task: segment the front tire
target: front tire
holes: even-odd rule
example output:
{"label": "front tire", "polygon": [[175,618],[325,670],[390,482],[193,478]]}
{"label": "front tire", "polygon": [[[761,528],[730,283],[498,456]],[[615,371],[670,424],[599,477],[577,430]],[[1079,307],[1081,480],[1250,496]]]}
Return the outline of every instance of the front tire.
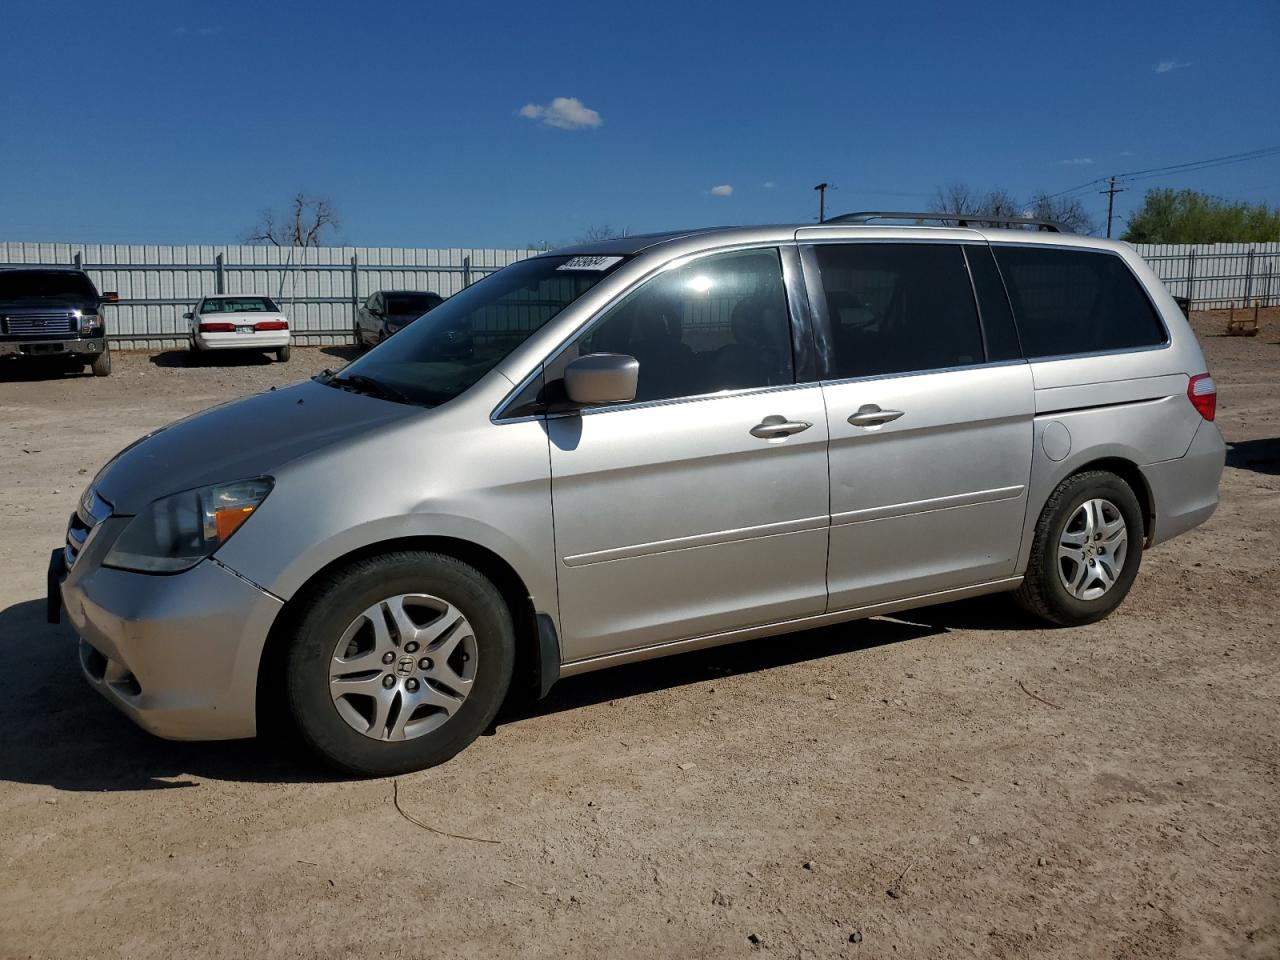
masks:
{"label": "front tire", "polygon": [[1119,477],[1107,471],[1089,471],[1066,478],[1049,498],[1036,525],[1028,570],[1015,598],[1025,609],[1057,625],[1074,626],[1096,622],[1110,615],[1126,597],[1137,574],[1143,551],[1144,524],[1140,505],[1131,487]]}
{"label": "front tire", "polygon": [[420,551],[401,551],[355,561],[327,575],[307,591],[299,608],[303,613],[291,635],[283,669],[288,710],[303,741],[327,763],[346,772],[364,776],[388,776],[431,767],[451,759],[491,725],[510,687],[515,657],[515,631],[509,610],[497,588],[476,569],[450,556]]}
{"label": "front tire", "polygon": [[111,354],[110,349],[104,346],[103,352],[95,356],[90,365],[93,376],[98,377],[105,377],[110,375],[112,366]]}

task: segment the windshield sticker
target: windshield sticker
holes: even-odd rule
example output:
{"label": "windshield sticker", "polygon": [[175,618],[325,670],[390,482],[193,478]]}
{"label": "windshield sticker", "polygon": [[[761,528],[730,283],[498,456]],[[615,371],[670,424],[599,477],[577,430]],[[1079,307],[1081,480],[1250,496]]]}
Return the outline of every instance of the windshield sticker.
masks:
{"label": "windshield sticker", "polygon": [[605,271],[617,264],[624,258],[620,256],[575,256],[555,269],[559,271]]}

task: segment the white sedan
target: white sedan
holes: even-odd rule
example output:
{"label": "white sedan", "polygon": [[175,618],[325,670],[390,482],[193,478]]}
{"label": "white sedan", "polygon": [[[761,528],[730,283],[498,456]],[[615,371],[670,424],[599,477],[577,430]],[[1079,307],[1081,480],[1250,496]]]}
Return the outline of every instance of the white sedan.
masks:
{"label": "white sedan", "polygon": [[183,315],[190,323],[190,347],[194,351],[233,349],[248,349],[274,352],[278,361],[285,362],[290,358],[291,336],[288,319],[270,298],[264,296],[231,294],[207,296],[198,302],[194,310]]}

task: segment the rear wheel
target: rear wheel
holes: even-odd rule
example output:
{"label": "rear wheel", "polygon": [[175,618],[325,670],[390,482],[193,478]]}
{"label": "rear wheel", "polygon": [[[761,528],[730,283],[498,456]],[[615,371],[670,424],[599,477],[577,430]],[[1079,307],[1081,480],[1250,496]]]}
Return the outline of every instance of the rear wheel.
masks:
{"label": "rear wheel", "polygon": [[285,346],[275,350],[275,356],[279,362],[289,362],[291,355],[291,346]]}
{"label": "rear wheel", "polygon": [[350,773],[371,776],[392,775],[433,766],[451,759],[491,724],[510,686],[515,654],[514,626],[505,601],[490,581],[472,567],[445,555],[407,550],[362,560],[329,574],[308,593],[285,660],[285,684],[289,711],[303,740],[328,763]]}
{"label": "rear wheel", "polygon": [[95,377],[107,377],[111,372],[112,361],[110,349],[104,345],[104,349],[101,353],[94,357],[90,365],[92,373]]}
{"label": "rear wheel", "polygon": [[1090,471],[1067,478],[1050,497],[1037,524],[1027,573],[1015,597],[1025,609],[1060,625],[1082,625],[1104,619],[1124,600],[1135,578],[1142,558],[1144,529],[1141,508],[1132,489],[1119,477],[1106,471]]}

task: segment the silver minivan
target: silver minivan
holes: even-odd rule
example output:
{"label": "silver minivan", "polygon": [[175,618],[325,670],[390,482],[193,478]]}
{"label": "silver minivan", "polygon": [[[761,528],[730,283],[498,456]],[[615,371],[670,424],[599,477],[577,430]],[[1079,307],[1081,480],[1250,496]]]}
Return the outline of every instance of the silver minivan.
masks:
{"label": "silver minivan", "polygon": [[[633,661],[1004,590],[1053,624],[1082,625],[1110,615],[1131,588],[1145,549],[1193,528],[1213,513],[1226,449],[1214,421],[1216,390],[1193,332],[1161,282],[1127,245],[1040,229],[875,224],[876,215],[853,215],[820,225],[710,229],[631,237],[534,256],[487,276],[342,370],[215,408],[140,439],[106,464],[86,491],[50,566],[50,616],[66,606],[89,683],[148,731],[180,740],[249,737],[278,710],[327,762],[362,775],[394,774],[447,761],[487,728],[511,690],[544,694],[558,678]],[[466,331],[472,349],[440,352],[439,329]]]}

